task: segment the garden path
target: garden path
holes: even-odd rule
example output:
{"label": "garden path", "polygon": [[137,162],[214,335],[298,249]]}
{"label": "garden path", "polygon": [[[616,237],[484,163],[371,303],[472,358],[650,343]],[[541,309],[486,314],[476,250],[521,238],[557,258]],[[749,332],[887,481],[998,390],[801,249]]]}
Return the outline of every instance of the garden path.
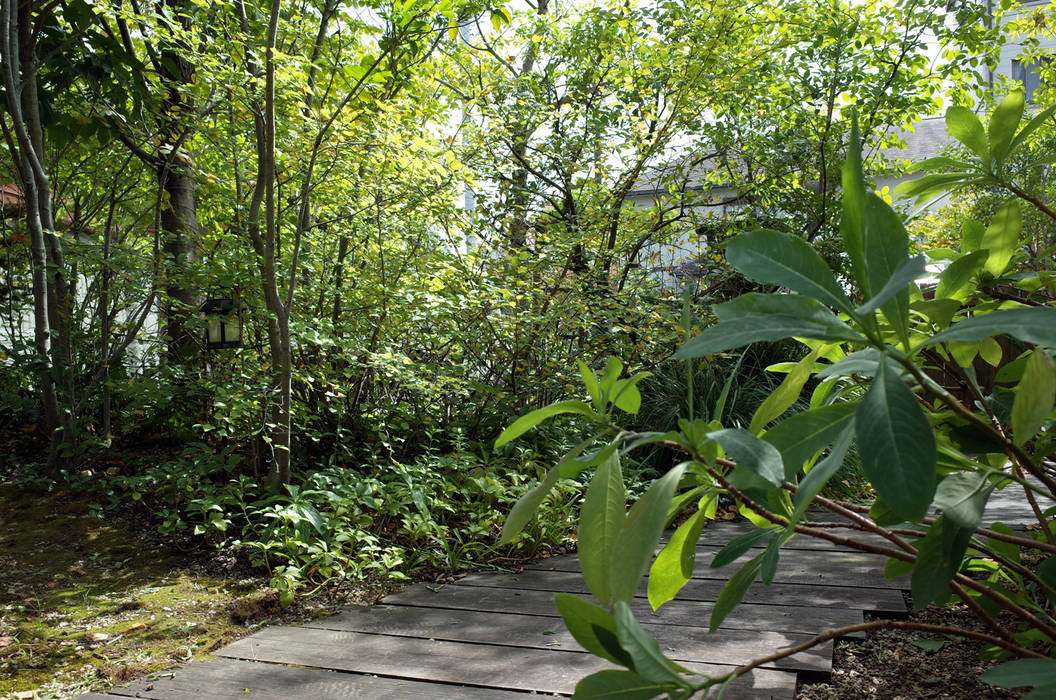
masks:
{"label": "garden path", "polygon": [[[117,700],[118,696],[172,700],[198,698],[246,698],[278,700],[357,698],[404,700],[513,700],[530,696],[571,694],[578,679],[610,665],[582,651],[565,629],[553,603],[554,592],[587,593],[575,557],[563,556],[539,561],[518,574],[473,573],[447,585],[416,584],[370,607],[347,608],[338,614],[297,627],[267,627],[218,651],[216,660],[192,663],[170,675],[83,697],[87,700]],[[709,569],[706,563],[725,541],[750,528],[746,521],[710,523],[697,546],[698,568],[678,599],[653,612],[645,598],[644,584],[631,608],[669,656],[688,669],[715,673],[806,640],[827,629],[862,622],[864,613],[895,617],[907,612],[903,594],[909,579],[883,579],[883,558],[800,537],[784,548],[776,578],[769,587],[757,582],[714,636],[706,632],[710,610],[726,578],[738,568]],[[736,681],[726,698],[794,698],[798,678],[815,679],[832,671],[832,641],[759,668]],[[993,497],[987,518],[1021,526],[1031,521],[1028,504],[1010,489]]]}

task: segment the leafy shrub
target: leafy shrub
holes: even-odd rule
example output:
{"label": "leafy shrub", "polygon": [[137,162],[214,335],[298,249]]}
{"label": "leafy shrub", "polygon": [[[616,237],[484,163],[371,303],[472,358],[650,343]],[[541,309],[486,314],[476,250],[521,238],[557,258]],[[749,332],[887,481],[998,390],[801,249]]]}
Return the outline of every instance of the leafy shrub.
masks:
{"label": "leafy shrub", "polygon": [[[591,675],[577,686],[577,697],[609,697],[619,692],[645,697],[686,698],[725,684],[754,667],[751,663],[722,676],[686,678],[636,622],[628,606],[651,562],[648,595],[654,609],[673,599],[692,575],[694,543],[721,495],[733,499],[758,529],[729,543],[711,562],[716,567],[736,560],[758,543],[767,545],[728,580],[713,609],[710,626],[714,632],[756,579],[770,584],[780,564],[781,546],[803,534],[845,543],[841,532],[804,525],[808,507],[822,508],[839,517],[833,528],[849,528],[852,548],[888,556],[887,575],[910,574],[915,608],[958,598],[979,615],[988,632],[963,634],[987,641],[987,654],[1028,657],[986,676],[999,686],[1035,685],[1044,696],[1055,692],[1056,662],[1048,657],[1056,640],[1056,520],[1036,506],[1035,495],[1056,497],[1049,459],[1056,448],[1055,286],[1051,271],[1021,253],[1022,200],[1056,220],[1044,203],[1015,186],[1004,165],[1056,112],[1053,106],[1022,126],[1023,94],[1012,93],[998,106],[986,130],[972,111],[954,106],[947,114],[948,129],[972,152],[971,161],[932,160],[921,167],[957,171],[923,178],[904,188],[923,197],[972,182],[993,185],[1012,193],[988,224],[972,221],[964,226],[935,287],[924,291],[914,282],[927,274],[925,255],[909,256],[909,240],[900,216],[865,188],[856,126],[852,131],[844,173],[843,243],[860,297],[852,300],[818,252],[794,234],[763,230],[738,236],[727,245],[727,259],[745,276],[795,293],[745,294],[712,309],[719,321],[682,345],[675,357],[691,361],[754,343],[796,337],[810,350],[755,412],[747,430],[690,415],[666,432],[643,432],[618,428],[619,414],[639,414],[641,375],[620,379],[622,364],[612,360],[602,378],[580,365],[589,401],[564,401],[522,416],[501,434],[496,444],[505,444],[551,416],[568,413],[595,424],[594,434],[563,458],[509,513],[503,538],[512,539],[550,487],[595,467],[582,508],[578,538],[582,574],[599,605],[561,594],[557,604],[571,632],[586,649],[629,670]],[[621,454],[652,443],[679,449],[687,459],[667,472],[627,511]],[[1038,532],[1018,535],[1005,525],[980,526],[989,495],[1003,488],[1020,488],[1037,513]],[[867,507],[818,495],[840,473],[855,442],[864,474],[876,494]],[[663,528],[674,514],[692,512],[653,561]],[[843,633],[890,624],[881,620],[817,636],[815,644]],[[883,536],[890,545],[854,539],[856,529]],[[976,372],[977,357],[998,369],[988,381]],[[808,386],[810,402],[783,419]],[[1036,570],[1023,564],[1040,556]]]}

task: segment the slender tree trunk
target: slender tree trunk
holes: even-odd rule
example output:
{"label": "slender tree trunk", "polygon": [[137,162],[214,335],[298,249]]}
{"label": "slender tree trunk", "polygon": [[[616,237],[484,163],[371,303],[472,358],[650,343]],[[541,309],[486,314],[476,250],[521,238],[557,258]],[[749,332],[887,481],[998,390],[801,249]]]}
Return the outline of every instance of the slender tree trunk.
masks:
{"label": "slender tree trunk", "polygon": [[[32,284],[34,303],[34,341],[38,364],[38,380],[46,426],[50,433],[47,466],[50,473],[57,475],[59,463],[59,446],[63,440],[62,421],[54,375],[51,319],[54,315],[49,303],[54,297],[49,284],[47,236],[54,237],[50,198],[50,184],[44,168],[43,136],[40,126],[35,77],[35,59],[32,43],[31,3],[18,4],[17,0],[0,0],[0,52],[7,103],[18,147],[17,165],[22,184],[27,227],[30,237]],[[27,56],[30,64],[23,64]]]}

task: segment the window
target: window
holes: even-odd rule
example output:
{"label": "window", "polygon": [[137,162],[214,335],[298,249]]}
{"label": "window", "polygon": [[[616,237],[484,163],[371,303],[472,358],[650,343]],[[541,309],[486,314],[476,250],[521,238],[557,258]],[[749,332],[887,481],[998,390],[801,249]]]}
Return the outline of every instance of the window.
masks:
{"label": "window", "polygon": [[1011,78],[1023,84],[1025,100],[1029,103],[1034,101],[1034,92],[1042,86],[1041,73],[1042,69],[1048,67],[1052,59],[1048,58],[1042,58],[1030,63],[1016,59],[1012,60]]}

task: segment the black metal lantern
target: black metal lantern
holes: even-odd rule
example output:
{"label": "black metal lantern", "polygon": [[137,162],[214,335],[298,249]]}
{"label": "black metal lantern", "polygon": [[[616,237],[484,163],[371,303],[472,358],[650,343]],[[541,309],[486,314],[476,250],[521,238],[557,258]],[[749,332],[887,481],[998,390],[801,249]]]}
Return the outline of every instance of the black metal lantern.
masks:
{"label": "black metal lantern", "polygon": [[210,349],[236,348],[241,347],[241,320],[236,302],[228,297],[220,299],[209,299],[201,306],[200,311],[205,315],[207,323],[205,331],[205,348]]}

